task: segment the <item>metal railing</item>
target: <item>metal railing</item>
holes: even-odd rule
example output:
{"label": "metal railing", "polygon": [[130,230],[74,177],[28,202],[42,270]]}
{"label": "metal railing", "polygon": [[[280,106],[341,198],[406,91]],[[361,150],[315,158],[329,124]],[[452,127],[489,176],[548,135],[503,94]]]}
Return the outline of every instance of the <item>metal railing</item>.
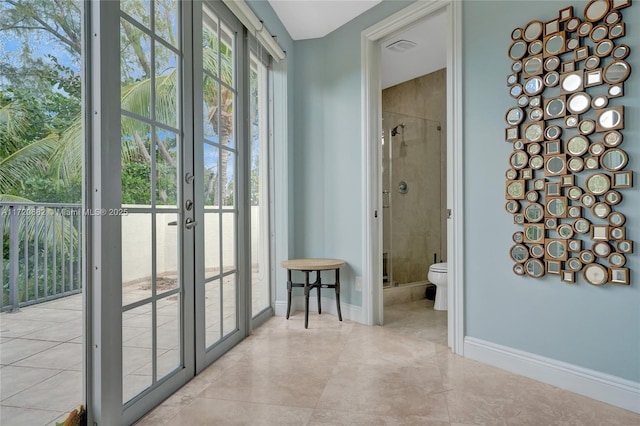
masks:
{"label": "metal railing", "polygon": [[30,203],[0,202],[0,219],[2,226],[3,243],[0,247],[0,282],[2,286],[2,296],[0,300],[0,311],[16,311],[22,307],[82,292],[82,276],[81,272],[82,254],[82,210],[79,204]]}

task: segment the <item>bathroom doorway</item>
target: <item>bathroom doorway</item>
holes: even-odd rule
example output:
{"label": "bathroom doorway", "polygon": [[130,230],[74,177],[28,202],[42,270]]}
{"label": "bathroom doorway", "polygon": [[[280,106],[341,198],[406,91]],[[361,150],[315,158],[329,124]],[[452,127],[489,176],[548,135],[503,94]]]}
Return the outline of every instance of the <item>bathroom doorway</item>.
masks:
{"label": "bathroom doorway", "polygon": [[[454,353],[463,354],[464,336],[463,262],[464,252],[463,230],[464,218],[463,204],[462,119],[461,28],[462,16],[459,2],[448,0],[436,0],[429,2],[416,2],[364,30],[361,35],[363,62],[362,76],[363,86],[363,98],[369,101],[363,102],[363,160],[366,167],[362,182],[366,188],[364,200],[364,233],[363,244],[367,249],[364,254],[363,299],[364,314],[369,324],[388,324],[383,304],[383,238],[382,213],[383,209],[382,178],[382,89],[429,73],[427,72],[403,78],[391,84],[383,84],[384,66],[403,71],[411,68],[396,61],[381,61],[382,48],[389,45],[392,38],[443,12],[445,16],[445,26],[435,35],[418,38],[421,44],[435,44],[443,47],[445,51],[445,65],[434,69],[446,68],[446,106],[446,118],[440,124],[446,132],[446,161],[447,189],[446,193],[448,282],[447,343]],[[399,43],[398,49],[404,50],[413,43]],[[411,111],[404,115],[421,116]]]}

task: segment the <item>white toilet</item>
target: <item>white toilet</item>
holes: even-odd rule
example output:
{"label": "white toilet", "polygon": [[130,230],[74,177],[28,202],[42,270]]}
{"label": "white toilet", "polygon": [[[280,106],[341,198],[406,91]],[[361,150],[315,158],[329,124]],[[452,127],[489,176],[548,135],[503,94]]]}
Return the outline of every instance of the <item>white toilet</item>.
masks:
{"label": "white toilet", "polygon": [[434,306],[434,310],[447,310],[447,285],[448,277],[447,279],[448,266],[446,262],[442,263],[438,263],[432,264],[429,268],[428,279],[432,284],[436,285],[436,294]]}

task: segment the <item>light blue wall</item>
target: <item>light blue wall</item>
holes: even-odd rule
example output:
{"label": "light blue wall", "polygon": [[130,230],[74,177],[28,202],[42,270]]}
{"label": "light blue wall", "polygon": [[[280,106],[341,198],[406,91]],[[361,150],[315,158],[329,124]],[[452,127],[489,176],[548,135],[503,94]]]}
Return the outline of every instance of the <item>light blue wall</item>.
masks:
{"label": "light blue wall", "polygon": [[[629,255],[627,265],[632,271],[630,287],[615,286],[593,287],[580,280],[574,285],[561,283],[556,277],[536,280],[517,277],[510,271],[513,264],[508,255],[512,233],[518,229],[504,210],[505,172],[511,147],[504,142],[504,113],[513,103],[507,92],[505,82],[511,63],[506,54],[512,28],[526,25],[529,19],[552,20],[561,8],[572,4],[581,16],[586,2],[530,1],[465,1],[463,8],[463,85],[465,192],[465,320],[466,335],[636,381],[640,380],[640,255]],[[361,294],[355,291],[355,275],[362,275],[362,184],[360,46],[360,32],[406,6],[409,2],[386,1],[322,39],[294,42],[289,70],[292,84],[289,120],[293,127],[290,136],[293,159],[293,249],[292,255],[340,257],[348,261],[350,268],[343,280],[343,302],[361,306]],[[625,85],[626,97],[612,101],[612,106],[624,102],[626,123],[624,148],[630,155],[629,169],[639,169],[640,156],[640,7],[636,5],[623,11],[627,34],[624,40],[633,50],[628,60],[635,71]],[[627,217],[627,237],[636,241],[636,251],[640,251],[640,183],[636,172],[636,189],[624,190],[621,210]]]}
{"label": "light blue wall", "polygon": [[[507,93],[506,78],[510,71],[511,62],[506,53],[510,44],[510,34],[513,28],[525,26],[529,20],[538,19],[544,22],[557,17],[559,9],[573,4],[576,15],[583,16],[585,2],[495,1],[469,1],[463,5],[464,74],[465,238],[465,305],[466,335],[640,382],[640,255],[629,255],[627,265],[632,271],[630,287],[609,285],[594,288],[580,278],[576,284],[564,284],[555,276],[538,280],[515,276],[511,271],[513,264],[508,255],[512,234],[519,229],[504,210],[505,172],[512,147],[504,141],[504,113],[514,103]],[[623,41],[631,47],[632,54],[628,59],[634,71],[625,85],[625,97],[611,100],[610,105],[625,105],[624,148],[632,158],[626,168],[639,170],[640,160],[640,6],[635,5],[622,11],[627,34]],[[623,191],[623,203],[618,207],[627,217],[627,237],[636,241],[636,252],[640,247],[640,192],[636,173],[636,188]],[[579,181],[583,185],[586,173],[581,173]]]}

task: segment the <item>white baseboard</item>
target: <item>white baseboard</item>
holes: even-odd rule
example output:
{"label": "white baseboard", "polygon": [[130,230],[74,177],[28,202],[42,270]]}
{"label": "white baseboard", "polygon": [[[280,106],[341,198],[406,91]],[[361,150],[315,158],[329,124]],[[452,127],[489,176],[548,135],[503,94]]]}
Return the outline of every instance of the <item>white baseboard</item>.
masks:
{"label": "white baseboard", "polygon": [[610,404],[635,412],[640,414],[640,383],[631,381],[571,364],[508,347],[503,346],[471,337],[464,337],[464,356],[514,373],[540,381]]}
{"label": "white baseboard", "polygon": [[[341,311],[343,319],[365,324],[365,319],[363,313],[362,307],[341,302]],[[325,297],[321,297],[321,301],[322,311],[332,315],[337,315],[337,311],[335,299]],[[298,311],[304,312],[304,296],[295,296],[292,298],[293,312]],[[275,316],[286,316],[287,301],[275,301]],[[317,298],[314,296],[310,296],[309,301],[309,312],[317,312]]]}

